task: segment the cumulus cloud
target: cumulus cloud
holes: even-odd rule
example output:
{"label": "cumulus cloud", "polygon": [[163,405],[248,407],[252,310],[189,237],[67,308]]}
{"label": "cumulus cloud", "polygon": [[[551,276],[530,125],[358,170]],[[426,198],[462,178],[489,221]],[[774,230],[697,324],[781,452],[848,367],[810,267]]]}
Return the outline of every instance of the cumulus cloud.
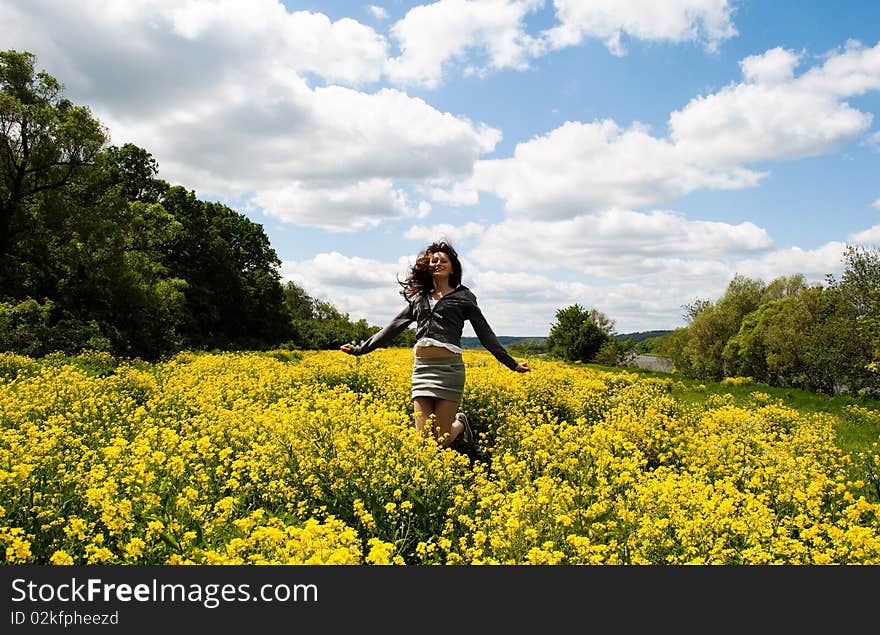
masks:
{"label": "cumulus cloud", "polygon": [[843,270],[843,258],[846,244],[842,242],[833,241],[814,249],[805,249],[795,246],[777,250],[756,259],[746,259],[736,264],[737,272],[747,276],[768,281],[781,276],[787,276],[802,273],[809,282],[824,282],[826,274],[840,275]]}
{"label": "cumulus cloud", "polygon": [[624,130],[611,119],[593,123],[567,122],[546,135],[518,144],[512,158],[477,161],[472,185],[482,190],[493,192],[505,200],[506,209],[513,213],[524,213],[546,219],[559,219],[614,206],[637,207],[673,201],[698,188],[727,189],[753,186],[763,177],[762,173],[744,169],[713,170],[687,161],[674,143],[653,136],[642,126],[636,125]]}
{"label": "cumulus cloud", "polygon": [[873,115],[854,109],[844,99],[880,89],[880,44],[870,48],[850,42],[844,50],[831,53],[823,63],[796,77],[794,72],[801,55],[779,48],[742,60],[744,80],[705,97],[697,97],[669,117],[669,137],[656,136],[638,122],[625,129],[611,119],[587,123],[569,121],[544,135],[517,144],[512,157],[478,161],[469,187],[497,194],[510,214],[551,219],[563,219],[616,206],[639,208],[672,202],[697,189],[732,189],[756,186],[768,173],[750,168],[749,164],[772,160],[793,159],[831,152],[869,128]]}
{"label": "cumulus cloud", "polygon": [[388,60],[386,73],[390,80],[402,84],[438,87],[450,67],[459,67],[464,74],[482,74],[488,71],[509,68],[520,70],[528,69],[533,60],[551,51],[580,44],[587,37],[601,39],[615,56],[625,52],[622,40],[624,36],[647,41],[698,42],[714,52],[722,41],[738,34],[731,21],[732,9],[727,0],[603,0],[586,3],[578,0],[555,0],[553,4],[558,23],[553,27],[535,35],[528,33],[525,17],[544,8],[545,0],[440,0],[433,3],[414,7],[390,29],[390,37],[399,46],[400,54]]}
{"label": "cumulus cloud", "polygon": [[388,13],[383,7],[375,5],[368,5],[367,9],[371,14],[375,18],[379,20],[384,20],[388,18]]}
{"label": "cumulus cloud", "polygon": [[486,227],[472,222],[459,226],[448,224],[441,224],[429,226],[416,225],[407,230],[404,234],[404,239],[424,241],[426,244],[441,240],[446,240],[454,245],[464,241],[482,236],[486,231]]}
{"label": "cumulus cloud", "polygon": [[[678,258],[738,257],[771,249],[772,241],[767,231],[747,221],[736,225],[719,222],[693,221],[667,211],[645,213],[616,209],[556,222],[520,220],[505,221],[488,229],[474,250],[478,263],[483,266],[525,267],[548,270],[562,267],[585,273],[624,279],[654,274],[667,274],[665,263]],[[698,266],[689,271],[689,275],[701,272]]]}
{"label": "cumulus cloud", "polygon": [[801,158],[830,151],[868,129],[873,117],[850,106],[843,100],[880,88],[880,43],[871,49],[852,42],[844,51],[834,53],[822,64],[795,78],[794,69],[800,58],[797,54],[778,48],[742,61],[745,82],[726,87],[714,94],[693,99],[682,110],[671,113],[669,124],[671,140],[687,160],[706,166],[724,167],[759,161]]}
{"label": "cumulus cloud", "polygon": [[[390,34],[399,46],[400,54],[388,60],[386,67],[387,76],[394,82],[435,87],[441,83],[446,68],[457,60],[472,71],[475,64],[492,69],[508,68],[523,69],[528,67],[529,60],[542,51],[541,41],[526,33],[524,22],[525,15],[543,6],[543,0],[440,0],[434,3],[413,8],[391,28]],[[473,57],[487,57],[485,62],[475,63]]]}
{"label": "cumulus cloud", "polygon": [[400,256],[396,262],[383,262],[372,259],[347,256],[337,252],[320,253],[309,259],[283,262],[280,273],[284,281],[292,280],[314,298],[330,302],[354,321],[364,319],[373,325],[384,325],[405,306],[397,280],[404,280],[411,264],[415,259],[415,254]]}
{"label": "cumulus cloud", "polygon": [[663,41],[675,43],[700,42],[710,51],[715,51],[723,41],[738,34],[731,20],[733,9],[727,0],[595,0],[588,2],[577,0],[554,0],[559,24],[546,32],[545,37],[555,49],[578,44],[586,37],[596,38],[603,41],[612,54],[620,56],[625,53],[624,36],[647,41]]}
{"label": "cumulus cloud", "polygon": [[[619,254],[589,259],[581,255],[581,261],[586,263],[582,271],[596,281],[589,284],[547,274],[530,273],[531,260],[518,263],[514,259],[493,258],[498,252],[485,256],[482,245],[472,250],[471,255],[479,254],[483,269],[474,275],[474,287],[490,304],[508,308],[514,313],[508,317],[501,309],[498,317],[504,328],[518,329],[521,334],[547,333],[557,309],[576,303],[602,311],[616,321],[619,332],[678,327],[683,324],[680,307],[696,298],[715,300],[721,296],[732,278],[740,274],[768,282],[778,277],[803,273],[809,282],[823,282],[827,273],[838,276],[842,273],[843,243],[831,242],[812,250],[791,247],[751,255],[744,253],[712,256],[693,253],[686,257],[669,257],[661,255],[646,258],[626,253],[626,245],[622,242]],[[554,261],[565,248],[521,241],[511,252]],[[519,325],[517,299],[528,298],[530,320]],[[642,272],[634,272],[633,267],[648,260]]]}
{"label": "cumulus cloud", "polygon": [[[352,231],[375,225],[383,220],[416,215],[395,182],[469,174],[478,155],[494,147],[501,135],[498,131],[443,112],[391,88],[370,94],[339,86],[310,88],[296,75],[268,78],[248,96],[229,94],[226,98],[194,103],[154,118],[107,117],[114,139],[124,139],[149,148],[161,165],[164,177],[212,192],[239,197],[252,192],[254,202],[265,207],[267,213],[292,222]],[[428,202],[414,204],[418,213],[425,212]]]}
{"label": "cumulus cloud", "polygon": [[470,179],[452,182],[447,179],[432,179],[417,188],[421,192],[435,202],[455,207],[475,205],[479,202],[479,196]]}
{"label": "cumulus cloud", "polygon": [[394,264],[381,263],[370,259],[346,256],[338,252],[318,254],[308,261],[285,263],[281,274],[297,278],[305,282],[311,287],[324,287],[329,286],[367,290],[380,289],[386,287],[393,287],[397,276],[404,277],[406,266],[402,261]]}
{"label": "cumulus cloud", "polygon": [[266,67],[279,67],[316,75],[328,81],[359,85],[379,80],[389,48],[385,38],[367,26],[349,18],[333,21],[323,14],[304,11],[288,12],[278,0],[187,2],[164,0],[93,1],[70,3],[47,0],[9,0],[4,3],[0,33],[8,46],[29,50],[39,55],[41,63],[62,78],[70,89],[91,101],[118,103],[124,99],[129,109],[139,106],[143,113],[175,96],[210,91],[223,82],[258,84]]}
{"label": "cumulus cloud", "polygon": [[303,226],[316,227],[328,230],[349,232],[368,229],[376,226],[384,220],[412,217],[423,217],[430,209],[430,205],[423,201],[416,206],[410,205],[404,192],[394,188],[390,179],[373,179],[343,185],[335,183],[327,187],[318,187],[300,182],[291,183],[281,188],[263,190],[254,195],[253,202],[270,214],[284,221]]}
{"label": "cumulus cloud", "polygon": [[[880,225],[875,225],[860,232],[853,233],[849,237],[851,242],[863,244],[880,244]],[[879,202],[875,202],[875,207],[880,207]]]}
{"label": "cumulus cloud", "polygon": [[[467,250],[459,250],[464,270],[463,282],[476,294],[481,308],[497,334],[524,336],[546,335],[555,319],[556,310],[574,304],[601,310],[615,321],[619,333],[683,326],[680,307],[696,298],[718,299],[734,276],[740,274],[766,281],[802,272],[810,282],[823,282],[826,274],[841,275],[845,244],[833,241],[810,251],[791,246],[777,250],[753,249],[719,251],[702,254],[695,243],[680,256],[641,252],[621,238],[607,243],[598,254],[577,253],[571,245],[557,245],[540,239],[529,240],[534,227],[522,227],[514,246],[496,250],[488,241],[499,230],[512,232],[513,228],[489,227],[482,241]],[[296,281],[312,296],[331,301],[354,320],[365,319],[371,324],[384,325],[403,307],[396,278],[403,279],[416,254],[401,255],[393,263],[347,256],[335,252],[320,254],[309,260],[283,263],[282,277]],[[562,266],[559,271],[535,271],[534,260],[556,261],[561,256],[569,260],[568,267],[583,267],[573,279]],[[642,261],[650,261],[641,274],[633,274],[632,267]],[[471,326],[466,326],[464,335],[473,336]]]}
{"label": "cumulus cloud", "polygon": [[748,56],[740,62],[743,75],[747,82],[769,84],[785,82],[793,79],[795,67],[800,63],[801,55],[781,47],[777,47],[759,55]]}

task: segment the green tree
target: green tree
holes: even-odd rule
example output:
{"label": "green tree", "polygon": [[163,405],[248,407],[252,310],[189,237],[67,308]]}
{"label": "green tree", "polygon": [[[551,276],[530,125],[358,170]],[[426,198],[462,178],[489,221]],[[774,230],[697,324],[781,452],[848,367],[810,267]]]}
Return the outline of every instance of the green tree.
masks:
{"label": "green tree", "polygon": [[840,351],[832,347],[836,342],[829,341],[827,332],[822,327],[834,309],[833,300],[821,286],[815,286],[795,295],[788,296],[776,301],[777,306],[776,313],[768,322],[763,336],[768,374],[773,383],[779,385],[789,385],[812,391],[834,394],[836,378],[840,369]]}
{"label": "green tree", "polygon": [[788,306],[794,306],[781,301],[787,298],[799,298],[808,289],[803,275],[797,274],[792,276],[776,278],[764,287],[759,299],[760,303],[756,309],[742,317],[738,332],[726,342],[722,351],[723,371],[726,376],[750,376],[759,381],[778,385],[784,381],[782,375],[771,373],[768,367],[766,341],[768,329],[772,330],[787,314],[784,309]]}
{"label": "green tree", "polygon": [[164,180],[157,178],[158,170],[158,163],[148,151],[133,144],[127,143],[121,147],[111,146],[105,149],[97,158],[106,179],[106,187],[117,187],[122,198],[128,201],[138,201],[148,203],[158,203],[163,195],[169,188],[169,184]]}
{"label": "green tree", "polygon": [[532,339],[526,339],[513,342],[507,347],[509,352],[513,355],[522,357],[526,357],[540,355],[547,353],[547,345],[546,340]]}
{"label": "green tree", "polygon": [[[92,163],[107,140],[101,125],[85,106],[76,106],[62,96],[62,84],[43,71],[35,72],[35,56],[30,53],[10,50],[0,53],[0,259],[5,259],[16,242],[32,228],[25,208],[28,201],[38,194],[67,186],[75,179],[83,167]],[[6,262],[7,267],[15,264]]]}
{"label": "green tree", "polygon": [[712,303],[707,299],[698,298],[680,307],[684,310],[683,316],[686,322],[690,323],[701,313],[706,309],[710,307]]}
{"label": "green tree", "polygon": [[634,359],[636,355],[636,345],[633,339],[629,337],[623,341],[610,336],[601,346],[594,358],[595,363],[610,366],[626,365]]}
{"label": "green tree", "polygon": [[725,374],[723,352],[730,338],[738,333],[743,318],[760,306],[765,289],[764,282],[737,274],[730,282],[723,296],[714,304],[703,305],[686,328],[683,335],[671,340],[681,343],[681,348],[672,355],[675,367],[687,376],[701,379],[720,380]]}
{"label": "green tree", "polygon": [[592,361],[604,343],[609,340],[613,333],[614,323],[604,314],[595,309],[587,310],[578,303],[556,311],[556,321],[551,327],[547,342],[548,353],[552,356],[557,357],[570,361],[578,361],[587,362]]}
{"label": "green tree", "polygon": [[[288,281],[284,288],[284,304],[291,320],[293,332],[292,343],[297,347],[305,349],[330,350],[338,348],[343,342],[358,342],[368,338],[381,329],[377,326],[370,326],[364,318],[353,323],[348,314],[342,312],[330,302],[312,298],[304,289],[292,281]],[[412,347],[415,342],[415,331],[411,328],[403,331],[390,345],[396,347]]]}
{"label": "green tree", "polygon": [[172,186],[163,193],[160,202],[182,226],[183,230],[169,247],[165,262],[171,274],[186,281],[186,306],[187,318],[183,328],[186,338],[195,348],[259,348],[278,345],[292,336],[289,314],[285,308],[285,296],[278,271],[280,262],[262,227],[224,205],[202,201],[181,186]]}
{"label": "green tree", "polygon": [[845,269],[841,281],[836,281],[833,277],[829,277],[829,283],[840,291],[843,302],[849,307],[858,325],[859,332],[868,343],[872,358],[868,363],[869,369],[880,380],[880,250],[874,247],[847,245],[844,256]]}

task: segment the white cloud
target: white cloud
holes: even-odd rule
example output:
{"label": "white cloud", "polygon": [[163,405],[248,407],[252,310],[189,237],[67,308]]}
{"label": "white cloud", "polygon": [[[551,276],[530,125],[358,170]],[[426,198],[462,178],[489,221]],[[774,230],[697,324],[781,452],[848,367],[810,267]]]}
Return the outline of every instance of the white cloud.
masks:
{"label": "white cloud", "polygon": [[736,272],[751,277],[761,279],[768,282],[773,279],[782,276],[788,276],[800,273],[810,282],[824,282],[826,274],[840,275],[843,269],[843,258],[845,247],[845,243],[833,241],[812,250],[792,246],[769,253],[757,259],[747,259],[736,263]]}
{"label": "white cloud", "polygon": [[348,18],[335,21],[320,13],[288,12],[278,0],[184,2],[164,0],[94,1],[71,3],[48,0],[6,0],[0,34],[8,47],[30,50],[39,56],[40,62],[91,103],[126,101],[128,109],[139,106],[144,113],[173,96],[213,90],[220,83],[258,84],[266,67],[290,69],[298,73],[313,73],[329,81],[358,85],[380,80],[387,53],[387,40],[371,28]]}
{"label": "white cloud", "polygon": [[669,203],[697,189],[730,189],[756,186],[766,174],[749,168],[748,164],[763,161],[800,158],[830,152],[868,129],[873,115],[855,109],[843,100],[880,88],[880,44],[868,49],[851,42],[845,50],[831,53],[822,64],[795,78],[798,55],[780,48],[746,58],[741,64],[746,81],[726,87],[714,94],[693,99],[683,109],[670,113],[668,138],[657,137],[638,123],[625,129],[610,119],[591,123],[568,122],[546,134],[518,144],[511,158],[478,161],[470,187],[496,194],[503,199],[508,213],[546,219],[563,219],[616,206],[637,208]]}
{"label": "white cloud", "polygon": [[[647,254],[636,247],[633,253],[625,253],[629,245],[620,241],[616,254],[610,243],[598,254],[575,253],[571,245],[558,245],[540,239],[529,241],[533,227],[523,227],[518,240],[508,244],[506,250],[495,251],[486,240],[465,252],[459,251],[463,266],[463,282],[473,291],[492,328],[498,335],[539,336],[548,334],[557,310],[573,304],[600,310],[614,320],[619,333],[683,326],[681,306],[697,298],[717,300],[735,275],[740,274],[766,281],[802,272],[810,282],[823,282],[826,274],[841,275],[844,243],[831,242],[810,251],[792,247],[755,254],[751,249],[701,254],[694,243],[693,252],[683,257]],[[354,320],[366,319],[370,324],[384,326],[404,306],[396,279],[404,279],[415,254],[400,256],[395,263],[350,257],[335,252],[322,254],[306,261],[283,263],[282,278],[294,280],[313,297],[331,301]],[[569,256],[553,274],[531,271],[532,260],[554,261],[560,254]],[[573,279],[569,274],[578,269],[577,258],[609,279],[588,282],[583,271]],[[651,261],[643,275],[634,275],[629,269],[645,259]],[[499,227],[491,227],[483,237],[494,237]],[[463,335],[475,335],[467,324]]]}
{"label": "white cloud", "polygon": [[389,14],[383,7],[375,5],[368,5],[367,10],[378,20],[383,20],[387,19]]}
{"label": "white cloud", "polygon": [[638,207],[673,201],[698,188],[726,189],[753,186],[761,179],[761,173],[743,169],[713,170],[688,162],[676,146],[668,141],[651,136],[643,127],[636,125],[624,130],[611,120],[592,123],[567,122],[546,135],[517,145],[512,158],[477,161],[473,183],[476,188],[492,192],[503,198],[508,212],[547,219],[559,219],[616,206]]}
{"label": "white cloud", "polygon": [[454,245],[463,242],[472,238],[477,238],[481,236],[486,232],[486,228],[476,223],[471,222],[460,226],[456,226],[449,224],[441,224],[429,226],[425,226],[417,225],[412,227],[404,233],[404,238],[410,240],[419,240],[427,244],[440,240],[444,240]]}
{"label": "white cloud", "polygon": [[580,0],[553,0],[560,24],[547,31],[546,37],[554,48],[576,45],[586,37],[600,38],[614,55],[623,55],[625,51],[622,39],[626,36],[647,41],[665,41],[674,43],[702,42],[708,51],[715,51],[722,41],[736,35],[736,30],[731,21],[733,10],[728,0],[593,0],[587,3]]}
{"label": "white cloud", "polygon": [[[531,268],[547,270],[564,268],[595,276],[607,276],[621,281],[649,275],[667,276],[669,261],[685,269],[688,261],[728,257],[742,257],[751,253],[766,251],[773,245],[767,231],[749,222],[733,225],[721,222],[693,221],[671,212],[659,211],[644,213],[618,209],[556,222],[521,220],[509,220],[487,229],[473,253],[478,263],[485,267]],[[701,274],[700,266],[688,271],[689,276]]]}
{"label": "white cloud", "polygon": [[[609,279],[601,284],[566,281],[559,278],[524,272],[531,265],[527,260],[518,265],[511,259],[499,260],[483,253],[483,245],[473,249],[472,255],[479,253],[486,269],[473,275],[473,287],[489,305],[498,306],[499,333],[508,334],[508,329],[519,334],[547,334],[557,309],[576,303],[602,311],[615,321],[618,333],[676,327],[683,324],[680,307],[696,298],[718,300],[735,274],[741,274],[768,282],[778,277],[803,273],[809,282],[823,282],[826,274],[841,275],[844,243],[832,242],[813,250],[805,250],[795,247],[770,252],[757,257],[749,257],[742,254],[713,258],[694,254],[686,258],[659,256],[651,259],[649,275],[636,276],[630,269],[642,260],[637,253],[621,256],[607,255],[603,264],[598,257],[587,268]],[[551,260],[566,250],[557,245],[538,245],[532,257]],[[521,241],[511,253],[522,255],[535,244]],[[527,307],[521,309],[523,297],[529,298]],[[510,269],[502,269],[505,263],[510,265]]]}
{"label": "white cloud", "polygon": [[306,282],[311,287],[330,286],[357,289],[379,289],[387,287],[393,287],[397,276],[404,277],[406,266],[402,261],[395,264],[385,264],[369,259],[346,256],[338,252],[318,254],[308,261],[285,263],[281,274],[292,279],[297,278]]}
{"label": "white cloud", "polygon": [[414,207],[408,202],[405,192],[395,189],[390,179],[374,179],[343,184],[337,183],[324,187],[298,182],[294,182],[280,188],[262,190],[253,197],[253,202],[265,210],[269,214],[287,222],[303,226],[316,227],[331,231],[341,231],[348,232],[368,229],[376,226],[383,220],[425,216],[427,210],[423,201]]}
{"label": "white cloud", "polygon": [[726,167],[757,161],[798,158],[829,152],[867,129],[871,122],[871,114],[858,111],[842,100],[872,90],[880,90],[880,44],[868,50],[853,44],[845,51],[832,54],[822,66],[815,67],[798,77],[792,75],[798,58],[797,54],[777,48],[758,56],[752,56],[741,62],[746,82],[728,86],[714,94],[693,99],[681,110],[670,115],[671,140],[688,160],[704,166]]}
{"label": "white cloud", "polygon": [[415,259],[415,255],[401,256],[396,263],[381,262],[373,259],[346,256],[337,252],[318,254],[308,260],[298,261],[285,261],[281,268],[282,281],[292,280],[314,298],[332,303],[337,309],[348,314],[352,320],[366,319],[370,324],[383,326],[406,305],[400,294],[401,287],[396,281],[405,279],[410,265]]}
{"label": "white cloud", "polygon": [[747,82],[769,84],[793,80],[795,67],[800,63],[801,56],[780,46],[759,55],[748,56],[740,62],[744,78]]}
{"label": "white cloud", "polygon": [[488,71],[508,68],[523,70],[529,68],[532,60],[553,50],[580,44],[587,37],[602,39],[614,55],[624,54],[623,35],[648,41],[695,42],[703,43],[708,51],[715,51],[722,41],[737,34],[731,22],[732,10],[727,0],[595,0],[588,3],[577,0],[555,0],[554,5],[559,24],[535,36],[528,33],[524,18],[544,7],[545,0],[440,0],[413,8],[391,28],[390,36],[399,46],[400,54],[387,62],[386,75],[396,83],[434,88],[441,84],[447,70],[458,66],[464,75],[484,76]]}
{"label": "white cloud", "polygon": [[[440,0],[431,4],[415,7],[391,28],[391,35],[399,45],[400,55],[389,60],[385,69],[389,78],[398,83],[437,87],[441,82],[446,68],[455,61],[466,62],[463,66],[471,68],[470,72],[479,72],[478,67],[495,69],[506,68],[523,69],[528,67],[528,61],[543,49],[540,41],[527,34],[523,21],[525,16],[543,5],[543,0]],[[473,57],[484,55],[488,60],[474,67]]]}
{"label": "white cloud", "polygon": [[419,216],[431,208],[426,200],[415,211],[406,203],[400,183],[469,174],[478,155],[494,147],[501,135],[498,131],[440,111],[397,90],[386,89],[370,94],[339,86],[309,88],[301,78],[283,74],[265,79],[248,94],[240,94],[238,87],[228,87],[206,98],[151,117],[128,118],[114,113],[101,117],[109,125],[115,143],[129,141],[148,148],[160,164],[162,178],[204,191],[235,198],[249,195],[270,214],[292,222],[349,231],[371,227],[385,219]]}
{"label": "white cloud", "polygon": [[452,206],[465,206],[476,205],[479,201],[478,193],[469,180],[455,182],[450,184],[448,179],[434,179],[419,187],[418,190],[435,202]]}
{"label": "white cloud", "polygon": [[872,203],[872,207],[874,207],[878,209],[880,209],[880,198],[879,198]]}
{"label": "white cloud", "polygon": [[[863,231],[850,234],[849,238],[851,242],[863,244],[880,244],[880,225],[875,225]],[[874,206],[880,208],[880,200],[875,202]]]}
{"label": "white cloud", "polygon": [[310,88],[295,75],[264,76],[263,83],[246,94],[237,87],[227,87],[205,98],[193,97],[193,101],[150,118],[136,119],[114,113],[106,115],[115,136],[140,141],[154,151],[161,166],[167,160],[195,165],[232,185],[252,184],[258,187],[295,178],[338,181],[376,178],[423,179],[469,173],[477,156],[493,148],[501,136],[498,131],[440,111],[422,101],[390,88],[370,94],[339,86]]}

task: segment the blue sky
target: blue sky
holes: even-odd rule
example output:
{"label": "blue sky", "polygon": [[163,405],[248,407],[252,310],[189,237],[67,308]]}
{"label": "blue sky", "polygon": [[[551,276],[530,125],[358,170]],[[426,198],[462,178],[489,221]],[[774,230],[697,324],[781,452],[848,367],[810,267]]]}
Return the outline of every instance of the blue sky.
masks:
{"label": "blue sky", "polygon": [[874,1],[702,0],[443,0],[436,2],[114,1],[0,0],[0,34],[5,48],[32,51],[41,66],[65,84],[67,97],[89,106],[108,129],[113,144],[135,143],[155,155],[161,177],[236,208],[263,226],[283,263],[281,275],[358,319],[382,326],[402,305],[395,280],[426,244],[442,237],[453,241],[464,261],[464,283],[474,291],[496,334],[546,336],[558,309],[575,303],[607,313],[620,333],[682,326],[681,305],[698,298],[717,299],[736,273],[766,280],[802,272],[813,282],[841,272],[845,244],[880,244],[880,3]]}

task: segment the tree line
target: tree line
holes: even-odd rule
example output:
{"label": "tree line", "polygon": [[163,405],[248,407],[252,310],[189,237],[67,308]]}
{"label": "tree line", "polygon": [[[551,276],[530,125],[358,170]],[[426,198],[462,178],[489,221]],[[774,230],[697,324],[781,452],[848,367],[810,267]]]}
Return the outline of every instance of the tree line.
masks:
{"label": "tree line", "polygon": [[132,144],[110,146],[107,132],[86,106],[76,105],[64,97],[61,83],[43,71],[36,72],[36,57],[29,52],[0,51],[0,350],[38,356],[54,351],[73,353],[85,349],[103,350],[115,355],[154,360],[183,349],[327,348],[376,332],[363,321],[355,323],[329,303],[310,298],[296,283],[281,284],[279,259],[262,227],[224,204],[200,200],[193,191],[158,178],[158,164],[148,151]]}
{"label": "tree line", "polygon": [[880,250],[871,246],[847,245],[844,254],[844,272],[839,279],[829,274],[824,283],[808,284],[802,274],[777,278],[768,282],[736,274],[719,300],[697,299],[683,307],[686,325],[665,335],[637,343],[614,338],[614,323],[604,313],[575,304],[559,310],[547,341],[547,354],[560,359],[611,365],[626,365],[637,352],[650,352],[672,359],[675,371],[689,378],[716,381],[729,377],[750,377],[755,381],[781,387],[793,387],[821,393],[880,394]]}
{"label": "tree line", "polygon": [[676,370],[689,377],[710,380],[736,376],[746,376],[773,386],[793,387],[829,394],[844,392],[877,394],[880,383],[880,251],[869,246],[847,245],[844,255],[844,272],[839,279],[829,274],[824,283],[807,284],[803,275],[776,278],[768,284],[739,274],[732,279],[723,295],[714,303],[702,298],[684,307],[687,325],[664,337],[657,350],[673,359]]}

